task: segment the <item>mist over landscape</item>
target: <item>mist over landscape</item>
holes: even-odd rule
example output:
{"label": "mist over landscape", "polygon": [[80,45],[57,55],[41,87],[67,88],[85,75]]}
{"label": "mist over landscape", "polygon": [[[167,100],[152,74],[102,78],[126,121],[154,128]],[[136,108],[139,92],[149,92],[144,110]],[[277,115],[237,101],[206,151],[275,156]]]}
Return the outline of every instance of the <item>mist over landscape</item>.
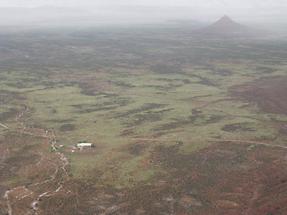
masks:
{"label": "mist over landscape", "polygon": [[132,0],[0,0],[0,215],[287,215],[287,210],[287,4],[286,0]]}
{"label": "mist over landscape", "polygon": [[245,0],[239,2],[235,0],[228,1],[224,0],[204,1],[195,0],[189,1],[185,0],[177,1],[161,1],[139,0],[135,1],[127,0],[90,1],[92,0],[78,1],[69,1],[65,0],[51,1],[28,1],[4,0],[0,2],[0,25],[10,26],[13,25],[28,25],[33,26],[54,25],[58,26],[65,25],[94,25],[117,24],[148,23],[162,23],[170,20],[181,19],[194,20],[204,22],[211,22],[225,14],[230,16],[242,22],[254,24],[269,25],[276,23],[282,24],[286,24],[286,11],[287,5],[286,1],[281,0],[271,1],[267,0],[263,1],[256,0],[250,1]]}

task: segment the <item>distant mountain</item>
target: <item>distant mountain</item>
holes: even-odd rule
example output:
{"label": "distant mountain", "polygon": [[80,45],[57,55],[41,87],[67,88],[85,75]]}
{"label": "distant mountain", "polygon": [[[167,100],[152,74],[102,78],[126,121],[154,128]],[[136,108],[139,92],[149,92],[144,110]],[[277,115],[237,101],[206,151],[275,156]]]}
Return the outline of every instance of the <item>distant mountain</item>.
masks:
{"label": "distant mountain", "polygon": [[230,37],[243,36],[249,36],[256,35],[256,30],[240,24],[234,21],[229,17],[227,16],[223,16],[223,17],[214,23],[209,26],[204,28],[200,30],[200,33],[205,35],[208,36],[226,36]]}

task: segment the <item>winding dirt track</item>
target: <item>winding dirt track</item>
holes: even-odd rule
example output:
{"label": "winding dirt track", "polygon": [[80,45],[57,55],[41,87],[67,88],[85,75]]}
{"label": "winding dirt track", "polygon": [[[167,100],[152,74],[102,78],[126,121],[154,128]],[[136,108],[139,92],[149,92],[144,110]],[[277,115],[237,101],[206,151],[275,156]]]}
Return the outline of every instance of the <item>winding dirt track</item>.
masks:
{"label": "winding dirt track", "polygon": [[[48,178],[42,181],[37,182],[28,186],[22,186],[16,187],[6,191],[4,198],[6,199],[7,205],[7,211],[8,215],[18,215],[13,211],[18,208],[18,203],[29,197],[33,199],[30,205],[30,210],[25,213],[28,215],[39,215],[39,202],[45,197],[53,196],[64,189],[63,186],[64,181],[69,178],[69,174],[67,168],[69,164],[68,160],[63,153],[59,152],[57,146],[56,136],[54,132],[45,130],[41,128],[27,129],[27,127],[22,119],[24,117],[25,113],[29,112],[29,108],[26,105],[23,110],[16,115],[16,121],[21,125],[20,129],[16,130],[17,133],[43,138],[44,140],[43,144],[49,144],[56,156],[56,159],[52,159],[55,161],[48,160],[42,153],[41,158],[34,166],[39,166],[45,161],[55,168],[54,173]],[[52,189],[47,187],[40,189],[36,189],[47,184],[56,185],[56,189],[50,190]],[[42,190],[39,194],[37,190]],[[65,192],[70,192],[69,190]]]}
{"label": "winding dirt track", "polygon": [[[35,163],[35,167],[38,166],[40,170],[43,164],[48,163],[52,170],[53,170],[49,176],[41,180],[35,181],[34,183],[27,186],[19,186],[7,191],[5,195],[7,211],[7,215],[19,215],[18,211],[23,210],[23,205],[26,206],[23,214],[28,215],[43,215],[44,207],[42,201],[49,200],[50,196],[57,197],[56,194],[65,194],[65,197],[72,192],[67,188],[66,183],[69,178],[68,161],[64,154],[57,150],[57,140],[55,133],[52,131],[48,131],[42,128],[37,128],[31,129],[27,127],[22,119],[25,113],[29,112],[29,109],[25,107],[16,117],[16,121],[21,125],[17,132],[21,134],[30,135],[34,137],[39,137],[43,139],[43,144],[49,145],[54,152],[48,156],[42,153],[38,162]],[[251,178],[247,177],[248,180],[243,179],[240,181],[242,185],[248,184],[248,190],[243,190],[246,194],[248,200],[249,200],[240,214],[245,215],[260,214],[254,212],[258,203],[262,198],[262,191],[265,185],[270,188],[267,179],[263,177],[260,169],[255,171]],[[262,146],[257,148],[263,150],[283,151],[287,150],[287,146],[271,144],[267,142],[232,139],[209,139],[210,142],[218,143],[235,144],[233,145]],[[214,150],[212,149],[200,155],[202,156],[202,168],[206,167],[207,159],[208,157],[210,163],[212,163],[218,159],[222,159],[221,154],[214,156]],[[201,184],[200,171],[199,167],[195,167],[193,178],[198,178],[198,183]],[[233,179],[226,175],[225,180],[222,184],[229,188],[228,186],[232,181],[232,188],[233,186]],[[157,141],[153,138],[134,138],[138,141]],[[228,153],[223,156],[225,161],[234,159],[232,154],[232,152],[228,158]],[[208,190],[204,190],[204,193],[209,193],[216,192],[213,187]],[[262,172],[266,174],[266,170],[270,169],[268,165],[266,169],[262,165]],[[184,155],[183,158],[170,163],[176,163],[181,160],[186,162]],[[217,185],[222,182],[222,177],[218,177]],[[249,185],[249,181],[254,180],[254,185]],[[257,163],[256,155],[254,159],[250,161]],[[221,191],[215,194],[216,197],[220,195]],[[259,157],[258,164],[262,161]],[[172,207],[171,212],[175,213]],[[247,194],[251,194],[249,199]],[[181,172],[185,175],[187,172]],[[172,156],[168,156],[168,160]],[[221,190],[220,186],[217,190]]]}
{"label": "winding dirt track", "polygon": [[0,126],[6,129],[9,129],[9,127],[1,123],[0,122]]}

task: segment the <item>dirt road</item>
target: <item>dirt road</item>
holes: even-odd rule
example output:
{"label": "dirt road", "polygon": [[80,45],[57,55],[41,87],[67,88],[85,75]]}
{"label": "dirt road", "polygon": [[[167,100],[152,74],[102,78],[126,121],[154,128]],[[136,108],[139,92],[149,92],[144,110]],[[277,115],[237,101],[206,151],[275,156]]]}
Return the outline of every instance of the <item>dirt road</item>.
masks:
{"label": "dirt road", "polygon": [[[23,202],[30,202],[30,205],[27,205],[27,211],[24,212],[27,214],[32,214],[36,215],[39,214],[39,203],[43,198],[51,196],[56,194],[63,190],[63,182],[69,178],[69,174],[67,168],[69,164],[68,160],[63,153],[59,152],[57,145],[56,135],[53,131],[49,131],[42,128],[28,128],[23,119],[25,115],[25,113],[29,112],[29,108],[26,105],[23,110],[18,113],[15,119],[20,125],[20,129],[15,130],[18,133],[28,135],[35,137],[43,138],[43,144],[49,144],[53,151],[53,159],[50,159],[42,153],[39,162],[34,164],[41,170],[41,165],[45,165],[49,164],[49,166],[55,168],[54,173],[47,178],[41,181],[36,182],[27,186],[20,186],[12,188],[6,191],[4,198],[6,199],[7,205],[7,211],[8,215],[17,215],[17,208],[23,207]],[[1,124],[3,128],[3,126],[8,127]],[[68,189],[66,192],[70,192]],[[56,187],[55,189],[52,187]]]}

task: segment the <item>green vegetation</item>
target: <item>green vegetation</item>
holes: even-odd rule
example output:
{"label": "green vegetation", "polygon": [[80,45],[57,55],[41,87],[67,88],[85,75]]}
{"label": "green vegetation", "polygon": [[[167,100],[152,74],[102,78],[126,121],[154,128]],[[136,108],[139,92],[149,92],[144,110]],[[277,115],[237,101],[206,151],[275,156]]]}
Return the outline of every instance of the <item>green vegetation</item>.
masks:
{"label": "green vegetation", "polygon": [[[17,112],[25,106],[29,107],[29,111],[25,118],[26,123],[32,127],[39,127],[56,131],[58,144],[64,145],[63,151],[69,159],[73,176],[78,178],[85,177],[97,178],[101,183],[118,187],[129,186],[151,179],[163,170],[156,167],[146,167],[150,156],[150,151],[160,144],[171,145],[183,142],[182,153],[190,153],[212,144],[210,140],[234,139],[245,140],[272,140],[281,144],[286,137],[278,137],[278,131],[272,122],[279,115],[263,113],[257,106],[234,97],[231,92],[232,87],[254,81],[259,78],[286,75],[286,66],[280,64],[284,59],[273,53],[272,57],[280,63],[266,62],[272,49],[280,52],[279,47],[270,42],[270,46],[262,47],[262,42],[242,41],[227,41],[220,43],[212,41],[203,41],[186,38],[184,44],[173,41],[176,32],[172,32],[161,35],[153,35],[153,39],[159,38],[168,43],[148,44],[148,32],[130,41],[125,40],[127,36],[133,36],[133,33],[115,32],[105,38],[98,38],[96,31],[87,36],[66,32],[66,40],[73,44],[78,40],[86,44],[75,44],[77,52],[65,43],[50,49],[46,49],[53,41],[47,39],[39,43],[33,41],[37,46],[38,57],[31,52],[30,62],[20,56],[25,52],[24,48],[18,48],[19,57],[13,60],[18,63],[13,64],[7,61],[1,69],[0,78],[0,95],[2,103],[0,109],[0,122],[12,127],[18,126],[14,119]],[[93,151],[73,151],[72,147],[82,139],[97,145]],[[127,147],[134,144],[144,144],[146,149],[136,154],[129,153]],[[21,37],[24,46],[31,42],[27,35],[17,35],[6,40],[8,44]],[[54,33],[60,42],[61,34]],[[119,38],[118,44],[111,41],[115,38]],[[59,56],[52,56],[56,51]],[[106,41],[98,43],[99,39]],[[0,133],[6,132],[1,128]],[[261,50],[256,50],[259,45]],[[253,51],[258,55],[252,55]]]}

